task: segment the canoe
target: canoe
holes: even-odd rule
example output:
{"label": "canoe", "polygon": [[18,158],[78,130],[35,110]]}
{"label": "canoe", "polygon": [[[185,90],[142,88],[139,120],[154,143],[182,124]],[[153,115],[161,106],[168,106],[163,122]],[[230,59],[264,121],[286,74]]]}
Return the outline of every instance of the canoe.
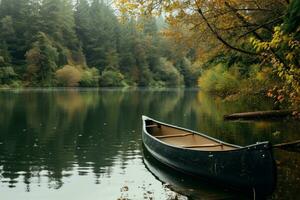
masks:
{"label": "canoe", "polygon": [[[180,195],[183,195],[189,199],[193,199],[226,200],[247,200],[252,199],[252,192],[245,193],[245,191],[234,190],[230,188],[225,187],[221,185],[214,184],[200,178],[196,178],[192,176],[187,175],[177,170],[172,170],[167,166],[162,164],[149,153],[147,149],[143,148],[143,162],[147,170],[158,180],[164,184],[164,186],[170,189]],[[177,199],[187,199],[182,197]]]}
{"label": "canoe", "polygon": [[263,195],[271,194],[274,190],[276,183],[276,166],[273,155],[272,146],[269,141],[261,142],[244,147],[224,142],[201,133],[161,122],[150,118],[146,116],[142,116],[143,125],[142,138],[145,147],[152,156],[162,163],[174,169],[193,176],[204,178],[209,181],[215,182],[219,184],[224,184],[236,188],[248,190],[253,190],[256,194]]}

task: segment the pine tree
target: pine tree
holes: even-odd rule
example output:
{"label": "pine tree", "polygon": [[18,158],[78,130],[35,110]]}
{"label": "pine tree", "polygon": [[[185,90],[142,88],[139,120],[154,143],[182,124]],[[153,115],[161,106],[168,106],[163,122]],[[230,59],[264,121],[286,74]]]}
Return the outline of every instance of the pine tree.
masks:
{"label": "pine tree", "polygon": [[78,63],[83,64],[84,61],[81,49],[75,30],[75,21],[72,4],[72,0],[43,0],[41,8],[41,31],[50,36],[55,41],[55,45],[59,54],[58,65],[63,65],[69,63]]}
{"label": "pine tree", "polygon": [[83,44],[85,51],[86,56],[88,65],[97,67],[102,72],[108,64],[107,61],[107,52],[116,52],[117,42],[118,22],[116,17],[108,6],[98,0],[94,0],[91,5],[90,10],[90,23],[88,34],[89,32],[89,37],[87,42]]}
{"label": "pine tree", "polygon": [[[5,40],[9,52],[11,56],[11,61],[13,65],[22,65],[25,63],[25,59],[24,55],[26,51],[28,38],[25,37],[26,29],[30,28],[29,23],[31,23],[28,18],[28,13],[30,6],[30,0],[2,0],[0,6],[0,21],[2,21],[2,26],[4,22],[7,24],[3,26],[9,29],[13,30],[13,34],[1,40]],[[3,30],[6,31],[8,30]]]}
{"label": "pine tree", "polygon": [[[90,19],[90,7],[87,0],[78,0],[76,5],[75,16],[76,31],[77,35],[81,42],[81,43],[85,45],[89,40],[89,32],[91,28]],[[85,52],[85,46],[83,46]]]}
{"label": "pine tree", "polygon": [[58,59],[58,53],[56,48],[52,45],[53,43],[47,36],[44,32],[39,32],[36,37],[35,41],[33,43],[31,48],[26,54],[26,58],[28,66],[27,68],[28,78],[33,84],[38,84],[42,86],[49,86],[53,85],[53,81],[54,73],[57,67],[56,63]]}

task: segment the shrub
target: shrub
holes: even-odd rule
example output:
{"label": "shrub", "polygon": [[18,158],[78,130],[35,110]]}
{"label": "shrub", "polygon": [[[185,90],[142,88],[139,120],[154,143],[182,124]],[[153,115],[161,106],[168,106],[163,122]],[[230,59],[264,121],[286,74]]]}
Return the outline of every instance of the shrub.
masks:
{"label": "shrub", "polygon": [[57,50],[54,45],[53,41],[50,39],[48,35],[42,32],[39,32],[36,36],[34,41],[31,45],[31,48],[27,51],[25,55],[27,64],[27,75],[30,80],[39,84],[39,85],[46,86],[52,86],[52,82],[55,70],[56,70],[57,66],[56,62],[58,58],[58,54]]}
{"label": "shrub", "polygon": [[22,88],[23,87],[22,82],[23,81],[18,80],[15,80],[11,81],[11,82],[9,86],[11,88]]}
{"label": "shrub", "polygon": [[221,95],[227,95],[236,93],[238,91],[240,82],[239,77],[239,75],[236,68],[232,68],[229,72],[224,65],[220,63],[214,67],[203,72],[202,76],[198,79],[198,84],[201,89],[208,92]]}
{"label": "shrub", "polygon": [[80,86],[85,87],[97,87],[99,82],[99,71],[95,68],[87,68],[89,69],[85,69],[82,74],[80,82]]}
{"label": "shrub", "polygon": [[17,75],[12,67],[0,67],[0,84],[8,84],[17,77]]}
{"label": "shrub", "polygon": [[79,86],[79,83],[81,79],[81,70],[76,67],[68,65],[65,65],[64,67],[56,71],[56,78],[58,82],[58,85],[61,86],[70,87],[74,87]]}
{"label": "shrub", "polygon": [[100,78],[100,85],[104,87],[119,87],[126,86],[123,74],[116,70],[104,70]]}
{"label": "shrub", "polygon": [[160,61],[160,67],[157,73],[156,72],[156,77],[157,77],[162,81],[164,81],[166,86],[171,87],[182,85],[183,85],[183,77],[179,72],[174,66],[172,62],[169,61],[165,58],[161,58]]}
{"label": "shrub", "polygon": [[[276,26],[272,37],[270,41],[263,42],[254,38],[250,40],[257,52],[261,54],[264,59],[264,63],[269,63],[273,68],[282,85],[280,90],[284,91],[286,98],[288,98],[292,105],[296,107],[300,107],[300,67],[299,69],[300,52],[299,31],[289,34],[284,30],[282,26]],[[294,9],[300,10],[300,3],[298,3],[299,7]],[[294,25],[290,24],[292,26],[289,28],[287,27],[285,28],[292,29]],[[292,2],[297,2],[296,0]],[[288,26],[288,24],[285,25]],[[272,49],[272,51],[269,50]]]}

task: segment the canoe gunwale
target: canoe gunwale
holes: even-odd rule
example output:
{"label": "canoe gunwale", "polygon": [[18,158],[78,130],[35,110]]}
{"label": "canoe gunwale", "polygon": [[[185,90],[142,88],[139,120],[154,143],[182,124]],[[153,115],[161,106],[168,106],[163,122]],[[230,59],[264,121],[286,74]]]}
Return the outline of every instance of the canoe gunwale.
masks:
{"label": "canoe gunwale", "polygon": [[[180,127],[162,122],[159,121],[143,115],[142,117],[143,125],[143,132],[153,139],[167,146],[178,149],[183,149],[188,151],[192,151],[211,152],[216,152],[214,153],[221,152],[227,152],[240,151],[246,149],[253,149],[255,150],[257,145],[258,146],[265,145],[265,146],[267,149],[270,145],[271,147],[270,142],[266,141],[261,142],[257,142],[257,143],[245,146],[241,146],[233,144],[228,143],[217,139],[199,132],[191,130],[186,128]],[[156,123],[169,127],[177,129],[195,134],[199,135],[200,136],[214,141],[224,145],[230,146],[235,148],[237,149],[223,150],[206,150],[187,148],[170,144],[163,141],[158,138],[157,138],[149,133],[146,128],[146,120],[150,120]]]}
{"label": "canoe gunwale", "polygon": [[[227,143],[198,132],[183,128],[161,122],[143,115],[142,119],[143,123],[142,140],[145,148],[154,158],[163,164],[178,171],[197,177],[203,178],[209,181],[226,185],[235,188],[255,190],[255,193],[263,196],[271,194],[275,189],[277,180],[277,170],[275,161],[273,155],[272,147],[270,142],[260,142],[246,146],[240,146]],[[148,120],[169,127],[196,134],[207,139],[229,146],[236,147],[236,149],[218,150],[208,150],[185,148],[167,143],[157,138],[149,133],[146,128],[146,121]]]}

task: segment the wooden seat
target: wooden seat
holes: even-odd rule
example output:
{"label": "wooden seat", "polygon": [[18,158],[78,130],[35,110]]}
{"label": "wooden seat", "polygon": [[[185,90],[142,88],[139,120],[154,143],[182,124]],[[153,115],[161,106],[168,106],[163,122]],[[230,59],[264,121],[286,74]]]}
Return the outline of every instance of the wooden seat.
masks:
{"label": "wooden seat", "polygon": [[155,137],[160,139],[164,138],[179,137],[185,137],[183,136],[193,135],[193,133],[187,133],[185,134],[181,134],[167,135],[155,136]]}
{"label": "wooden seat", "polygon": [[180,147],[187,148],[198,148],[213,147],[222,146],[224,145],[220,143],[218,144],[206,144],[192,145],[184,145]]}
{"label": "wooden seat", "polygon": [[146,125],[147,128],[158,127],[158,125],[156,124],[152,124],[150,125]]}

